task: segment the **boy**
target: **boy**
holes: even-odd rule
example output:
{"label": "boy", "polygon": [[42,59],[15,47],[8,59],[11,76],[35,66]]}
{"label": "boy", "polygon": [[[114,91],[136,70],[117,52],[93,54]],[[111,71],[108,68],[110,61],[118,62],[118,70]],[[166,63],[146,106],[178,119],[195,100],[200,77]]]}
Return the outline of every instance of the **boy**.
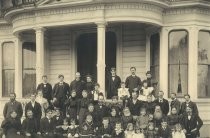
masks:
{"label": "boy", "polygon": [[46,109],[46,117],[42,118],[40,122],[40,130],[43,137],[44,138],[55,138],[54,131],[55,125],[52,119],[53,115],[52,117],[52,112],[49,108],[47,111]]}
{"label": "boy", "polygon": [[161,124],[161,126],[158,130],[158,134],[157,135],[161,138],[170,138],[171,136],[171,131],[168,125],[166,118],[163,118]]}
{"label": "boy", "polygon": [[84,123],[81,125],[80,126],[80,138],[87,138],[94,137],[94,133],[96,132],[94,132],[93,121],[92,123],[93,119],[91,115],[87,115],[87,116]]}
{"label": "boy", "polygon": [[112,133],[112,138],[124,138],[125,137],[124,130],[123,130],[121,122],[117,122],[115,126],[115,128]]}
{"label": "boy", "polygon": [[111,138],[112,129],[110,125],[109,124],[109,118],[105,117],[104,116],[102,123],[102,125],[97,132],[97,136],[95,137],[100,138]]}
{"label": "boy", "polygon": [[24,119],[22,123],[22,127],[23,135],[27,137],[34,138],[38,137],[37,136],[37,135],[41,135],[41,133],[39,131],[39,125],[36,118],[33,117],[33,112],[31,110],[27,110],[26,113],[26,119]]}

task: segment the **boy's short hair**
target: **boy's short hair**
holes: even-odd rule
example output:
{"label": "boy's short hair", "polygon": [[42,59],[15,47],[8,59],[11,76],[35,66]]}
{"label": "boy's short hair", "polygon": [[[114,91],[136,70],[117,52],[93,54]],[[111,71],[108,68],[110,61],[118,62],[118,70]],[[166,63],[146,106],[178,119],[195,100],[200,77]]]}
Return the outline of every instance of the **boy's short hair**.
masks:
{"label": "boy's short hair", "polygon": [[123,84],[125,84],[125,82],[121,82],[121,86]]}
{"label": "boy's short hair", "polygon": [[165,122],[168,123],[168,122],[167,118],[162,118],[161,122]]}
{"label": "boy's short hair", "polygon": [[11,93],[8,94],[10,95],[14,95],[16,98],[16,93],[15,92],[11,92]]}
{"label": "boy's short hair", "polygon": [[83,90],[82,93],[87,93],[87,90]]}
{"label": "boy's short hair", "polygon": [[93,103],[91,103],[87,105],[89,106],[87,107],[93,106],[94,107]]}
{"label": "boy's short hair", "polygon": [[63,74],[59,74],[58,77],[58,78],[62,78],[60,77],[64,78],[64,75]]}
{"label": "boy's short hair", "polygon": [[31,112],[33,113],[33,111],[29,109],[26,111],[26,113]]}
{"label": "boy's short hair", "polygon": [[143,80],[142,83],[143,84],[144,83],[148,83],[147,80]]}
{"label": "boy's short hair", "polygon": [[130,67],[130,71],[131,69],[135,69],[136,71],[136,67]]}
{"label": "boy's short hair", "polygon": [[43,80],[43,78],[47,78],[47,75],[43,75],[42,78]]}
{"label": "boy's short hair", "polygon": [[190,99],[190,95],[189,94],[185,94],[184,97],[188,96]]}
{"label": "boy's short hair", "polygon": [[116,71],[116,69],[117,68],[113,67],[109,70],[112,71]]}
{"label": "boy's short hair", "polygon": [[109,122],[109,118],[107,117],[103,117],[102,121],[103,120],[108,120]]}

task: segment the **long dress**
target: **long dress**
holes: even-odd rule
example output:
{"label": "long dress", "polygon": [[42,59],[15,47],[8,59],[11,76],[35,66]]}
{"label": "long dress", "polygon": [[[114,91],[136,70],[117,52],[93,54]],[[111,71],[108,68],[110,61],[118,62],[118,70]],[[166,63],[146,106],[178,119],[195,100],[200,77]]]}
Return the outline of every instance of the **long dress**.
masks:
{"label": "long dress", "polygon": [[37,95],[36,99],[36,103],[37,101],[41,106],[42,113],[42,117],[41,118],[45,117],[45,112],[48,107],[49,107],[49,103],[48,103],[47,99],[43,98],[43,96]]}

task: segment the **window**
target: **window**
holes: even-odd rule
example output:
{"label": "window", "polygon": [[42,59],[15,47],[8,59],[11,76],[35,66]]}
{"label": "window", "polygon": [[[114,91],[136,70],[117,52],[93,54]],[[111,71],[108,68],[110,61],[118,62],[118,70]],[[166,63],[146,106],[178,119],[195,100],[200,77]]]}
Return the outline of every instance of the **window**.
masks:
{"label": "window", "polygon": [[210,32],[204,31],[199,31],[198,38],[198,97],[201,98],[210,97],[210,58],[209,60],[210,54]]}
{"label": "window", "polygon": [[[160,49],[160,39],[159,34],[155,34],[151,36],[150,41],[150,51],[151,59],[150,57],[151,62],[150,60],[151,65],[150,68],[152,76],[155,81],[159,81],[159,61],[160,53],[159,55]],[[157,85],[156,91],[156,95],[159,90],[158,86],[160,85]]]}
{"label": "window", "polygon": [[15,73],[15,50],[14,43],[12,42],[6,42],[8,43],[4,43],[2,49],[2,59],[3,57],[2,66],[3,68],[2,73],[2,96],[5,97],[9,96],[9,93],[14,92]]}
{"label": "window", "polygon": [[36,91],[36,68],[35,70],[36,64],[36,47],[35,43],[27,42],[23,44],[23,97],[26,97],[30,95],[30,93],[32,93]]}
{"label": "window", "polygon": [[171,31],[169,34],[169,57],[169,95],[172,91],[173,92],[177,93],[177,96],[182,96],[187,93],[188,93],[188,32],[184,30],[180,30],[176,31]]}

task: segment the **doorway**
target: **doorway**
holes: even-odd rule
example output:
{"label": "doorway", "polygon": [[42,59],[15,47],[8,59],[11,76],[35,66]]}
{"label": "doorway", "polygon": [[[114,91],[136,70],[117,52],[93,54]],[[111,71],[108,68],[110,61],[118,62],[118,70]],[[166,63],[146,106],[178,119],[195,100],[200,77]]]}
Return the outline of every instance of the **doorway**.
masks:
{"label": "doorway", "polygon": [[[81,73],[82,79],[85,80],[85,76],[88,74],[92,75],[93,77],[94,82],[97,82],[97,33],[84,33],[86,34],[81,34],[78,38],[76,43],[77,47],[77,71]],[[106,33],[106,40],[105,57],[105,61],[106,65],[105,72],[106,77],[109,76],[110,72],[110,70],[112,67],[116,67],[116,46],[117,42],[116,36],[114,32],[109,31],[107,32]]]}

